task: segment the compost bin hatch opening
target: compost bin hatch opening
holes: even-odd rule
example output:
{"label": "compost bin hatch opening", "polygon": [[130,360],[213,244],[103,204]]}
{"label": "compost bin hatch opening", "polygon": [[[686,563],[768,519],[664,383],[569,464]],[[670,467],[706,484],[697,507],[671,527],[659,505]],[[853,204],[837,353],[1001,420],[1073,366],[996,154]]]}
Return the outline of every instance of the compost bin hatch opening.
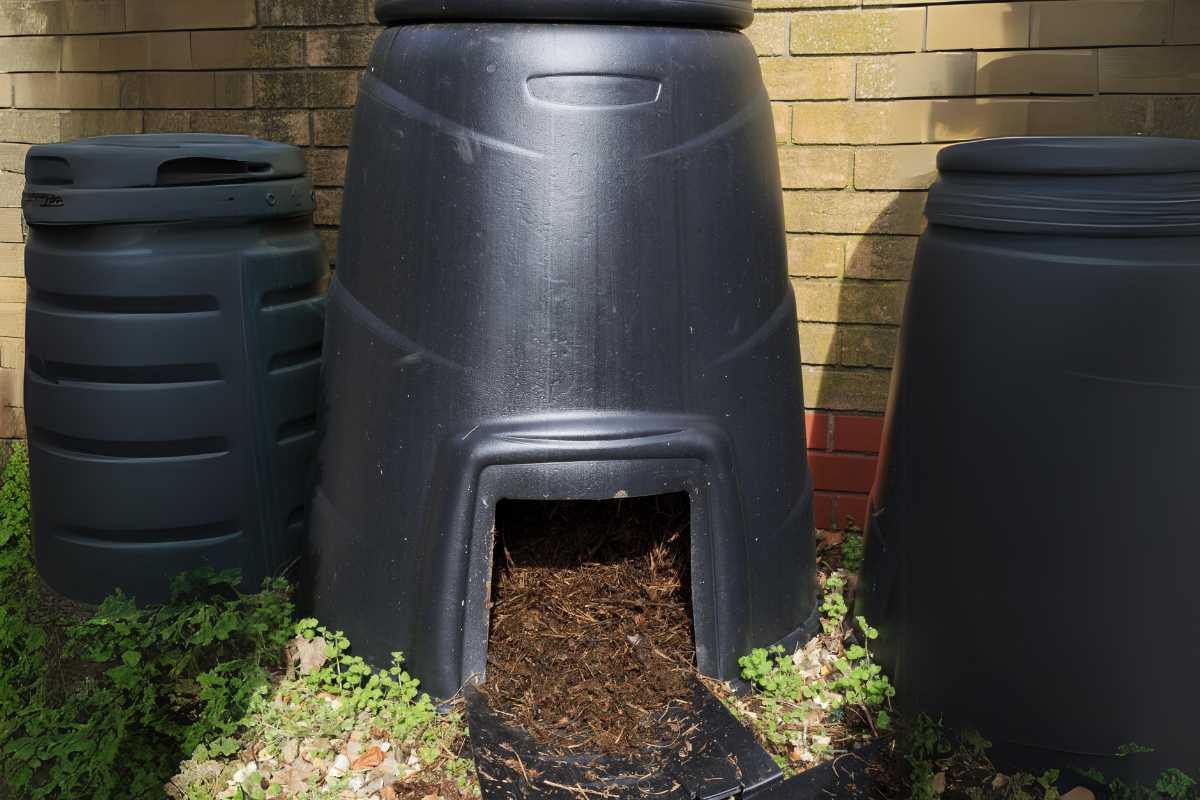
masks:
{"label": "compost bin hatch opening", "polygon": [[490,702],[545,746],[590,752],[632,752],[666,742],[660,720],[668,709],[689,703],[696,656],[691,596],[690,507],[688,494],[681,493],[597,501],[501,500],[496,511],[487,667],[483,690]]}

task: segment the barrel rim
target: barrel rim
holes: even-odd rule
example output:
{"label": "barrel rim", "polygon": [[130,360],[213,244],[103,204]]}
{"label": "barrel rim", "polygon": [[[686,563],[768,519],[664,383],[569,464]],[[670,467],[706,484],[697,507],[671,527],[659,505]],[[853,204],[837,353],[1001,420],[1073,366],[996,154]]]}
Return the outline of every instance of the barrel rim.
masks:
{"label": "barrel rim", "polygon": [[506,0],[500,4],[492,0],[376,0],[376,17],[385,24],[401,24],[419,22],[458,21],[593,22],[677,25],[743,29],[753,22],[752,0]]}
{"label": "barrel rim", "polygon": [[938,153],[937,164],[939,172],[967,172],[1034,175],[1089,175],[1098,176],[1164,174],[1200,172],[1200,140],[1162,137],[1130,136],[1073,136],[1069,137],[1007,137],[977,140],[948,146]]}
{"label": "barrel rim", "polygon": [[25,175],[30,187],[50,191],[59,188],[98,190],[138,189],[155,187],[254,183],[302,177],[308,172],[303,152],[295,146],[242,135],[183,133],[179,134],[136,134],[93,137],[31,147],[26,156]]}

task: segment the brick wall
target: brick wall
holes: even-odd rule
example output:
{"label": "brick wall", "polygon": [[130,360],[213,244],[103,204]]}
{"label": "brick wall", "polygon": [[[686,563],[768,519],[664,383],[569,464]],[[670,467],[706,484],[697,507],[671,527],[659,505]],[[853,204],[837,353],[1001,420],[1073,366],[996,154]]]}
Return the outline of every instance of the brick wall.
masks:
{"label": "brick wall", "polygon": [[935,155],[946,143],[989,136],[1032,135],[1151,134],[1200,138],[1200,0],[1033,0],[1029,2],[961,2],[957,0],[756,0],[757,18],[749,33],[757,48],[775,113],[789,235],[789,268],[797,297],[808,406],[823,413],[809,417],[814,471],[819,494],[818,521],[840,526],[851,513],[858,524],[873,468],[872,447],[838,438],[839,427],[851,424],[860,436],[879,436],[879,415],[885,408],[900,319],[926,192],[935,175]]}
{"label": "brick wall", "polygon": [[[798,302],[811,430],[834,438],[814,439],[814,466],[831,525],[860,507],[873,446],[845,444],[848,429],[876,438],[886,398],[901,309],[936,151],[947,142],[993,135],[1131,133],[1200,136],[1200,0],[1036,0],[1008,3],[938,0],[757,0],[758,18],[748,33],[758,49],[776,120],[789,236],[789,264]],[[0,0],[0,438],[20,435],[23,304],[22,233],[18,209],[23,155],[29,144],[104,133],[191,131],[241,132],[304,145],[318,189],[317,221],[333,254],[356,79],[374,38],[369,0]]]}

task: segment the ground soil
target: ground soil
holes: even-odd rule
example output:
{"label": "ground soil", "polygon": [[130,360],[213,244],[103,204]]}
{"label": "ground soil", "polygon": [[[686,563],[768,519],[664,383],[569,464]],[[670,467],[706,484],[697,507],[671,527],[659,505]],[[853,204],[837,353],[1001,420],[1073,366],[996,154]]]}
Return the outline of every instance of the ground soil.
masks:
{"label": "ground soil", "polygon": [[595,502],[548,502],[506,501],[498,508],[487,675],[483,690],[491,706],[542,744],[572,752],[629,753],[668,743],[658,723],[670,706],[687,703],[694,674],[695,649],[690,600],[688,497],[682,494]]}

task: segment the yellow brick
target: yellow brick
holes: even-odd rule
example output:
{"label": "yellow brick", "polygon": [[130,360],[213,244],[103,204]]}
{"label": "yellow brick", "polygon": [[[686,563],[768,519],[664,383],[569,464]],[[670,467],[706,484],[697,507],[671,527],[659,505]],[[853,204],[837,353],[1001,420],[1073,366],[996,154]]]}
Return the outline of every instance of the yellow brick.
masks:
{"label": "yellow brick", "polygon": [[326,259],[331,265],[336,264],[336,260],[338,249],[338,230],[334,228],[323,227],[318,229],[318,235],[320,239],[323,253]]}
{"label": "yellow brick", "polygon": [[910,277],[918,240],[917,236],[872,236],[847,237],[846,242],[846,256],[845,273],[846,277],[873,280],[906,280]]}
{"label": "yellow brick", "polygon": [[804,188],[809,189],[840,189],[849,186],[852,170],[852,154],[848,148],[807,147],[786,147],[779,150],[782,186],[786,189]]}
{"label": "yellow brick", "polygon": [[899,328],[890,326],[862,325],[847,325],[839,327],[838,346],[838,360],[842,365],[849,366],[891,368],[894,363],[898,340]]}
{"label": "yellow brick", "polygon": [[789,274],[796,277],[841,277],[845,256],[845,236],[806,235],[788,235],[787,240]]}
{"label": "yellow brick", "polygon": [[12,76],[7,74],[0,74],[0,107],[11,107],[13,103],[13,83]]}
{"label": "yellow brick", "polygon": [[26,437],[26,425],[23,407],[0,408],[0,437],[12,439],[22,439]]}
{"label": "yellow brick", "polygon": [[790,104],[773,102],[771,104],[776,142],[781,143],[789,141],[791,134],[791,121],[792,109]]}
{"label": "yellow brick", "polygon": [[217,108],[249,108],[255,105],[254,96],[253,76],[246,73],[219,72],[214,74],[214,101]]}
{"label": "yellow brick", "polygon": [[23,241],[23,234],[21,222],[21,213],[19,208],[0,208],[0,243],[19,243]]}
{"label": "yellow brick", "polygon": [[1108,95],[1096,98],[1098,124],[1094,132],[1103,135],[1147,135],[1153,133],[1151,122],[1151,96]]}
{"label": "yellow brick", "polygon": [[4,143],[0,141],[0,170],[22,173],[24,172],[25,161],[29,146],[25,144]]}
{"label": "yellow brick", "polygon": [[61,38],[54,36],[48,37],[17,37],[0,40],[0,72],[55,71],[60,68],[63,45]]}
{"label": "yellow brick", "polygon": [[324,225],[336,225],[340,223],[343,191],[339,189],[323,189],[315,191],[316,205],[316,210],[314,214],[314,223]]}
{"label": "yellow brick", "polygon": [[64,139],[69,139],[120,134],[135,134],[143,132],[142,111],[71,111],[61,112],[61,131]]}
{"label": "yellow brick", "polygon": [[801,103],[794,107],[792,125],[792,137],[795,142],[804,144],[917,143],[924,141],[928,127],[930,112],[930,101],[902,100],[891,102],[822,103]]}
{"label": "yellow brick", "polygon": [[60,32],[66,34],[79,34],[117,32],[126,30],[125,19],[125,0],[65,0],[65,27]]}
{"label": "yellow brick", "polygon": [[367,17],[365,4],[348,0],[260,0],[261,22],[263,26],[296,26],[347,25],[366,22]]}
{"label": "yellow brick", "polygon": [[120,78],[112,75],[65,73],[31,73],[14,76],[14,106],[22,108],[65,109],[114,109],[120,107]]}
{"label": "yellow brick", "polygon": [[771,58],[760,61],[764,82],[772,100],[805,100],[844,99],[850,97],[853,69],[852,60],[844,58]]}
{"label": "yellow brick", "polygon": [[838,326],[833,324],[800,322],[798,325],[802,360],[802,364],[815,364],[819,365],[837,363],[838,357],[838,349],[837,340]]}
{"label": "yellow brick", "polygon": [[1101,50],[1099,55],[1100,91],[1106,93],[1158,93],[1177,94],[1200,93],[1200,46],[1182,46],[1178,47],[1136,47]]}
{"label": "yellow brick", "polygon": [[[0,302],[25,302],[26,298],[26,283],[24,277],[0,277]],[[7,363],[2,366],[10,366]]]}
{"label": "yellow brick", "polygon": [[148,109],[169,108],[210,108],[216,106],[216,85],[214,72],[143,72],[122,76],[121,97],[123,107]]}
{"label": "yellow brick", "polygon": [[830,282],[817,280],[791,279],[796,298],[798,319],[803,322],[827,322],[885,324],[897,324],[901,318],[907,286],[905,282],[863,282],[841,281]]}
{"label": "yellow brick", "polygon": [[23,36],[61,33],[64,25],[64,6],[62,0],[0,0],[0,35],[9,36]]}
{"label": "yellow brick", "polygon": [[788,35],[790,24],[790,13],[760,13],[755,15],[753,24],[748,28],[744,32],[754,46],[757,53],[761,56],[774,56],[788,53]]}
{"label": "yellow brick", "polygon": [[66,38],[63,47],[63,69],[70,71],[117,71],[187,69],[191,66],[189,33],[185,32],[163,32],[117,35],[75,36]]}
{"label": "yellow brick", "polygon": [[1029,3],[978,3],[971,4],[930,7],[926,40],[926,50],[965,50],[1020,48],[1029,46],[1030,12]]}
{"label": "yellow brick", "polygon": [[[0,277],[24,277],[24,246],[20,244],[9,243],[0,245]],[[10,334],[0,333],[0,336]]]}
{"label": "yellow brick", "polygon": [[807,409],[867,412],[881,412],[886,410],[890,384],[890,373],[886,370],[864,369],[840,369],[818,366],[804,366],[803,371],[805,405]]}
{"label": "yellow brick", "polygon": [[1200,97],[1193,95],[1186,96],[1161,96],[1152,98],[1153,131],[1156,135],[1190,138],[1200,138]]}
{"label": "yellow brick", "polygon": [[885,324],[900,324],[907,291],[907,284],[903,282],[856,282],[846,281],[841,284],[839,298],[838,321],[854,323]]}
{"label": "yellow brick", "polygon": [[866,99],[963,96],[974,94],[975,89],[975,55],[971,53],[924,53],[879,57],[860,61],[857,68],[856,97]]}
{"label": "yellow brick", "polygon": [[784,192],[785,223],[788,231],[800,233],[872,233],[917,234],[923,230],[923,211],[925,196],[924,192],[895,192],[817,191],[795,192]]}
{"label": "yellow brick", "polygon": [[753,6],[756,10],[763,9],[798,9],[859,7],[859,0],[754,0]]}
{"label": "yellow brick", "polygon": [[309,172],[316,186],[325,187],[329,186],[338,187],[343,186],[348,154],[348,150],[344,148],[314,148],[309,150],[307,157]]}
{"label": "yellow brick", "polygon": [[33,144],[57,142],[62,140],[61,113],[54,111],[28,110],[0,110],[0,140],[10,143]]}
{"label": "yellow brick", "polygon": [[910,145],[886,147],[864,147],[855,149],[854,186],[858,190],[905,189],[927,189],[937,178],[936,157],[942,145]]}
{"label": "yellow brick", "polygon": [[1071,47],[1105,45],[1149,45],[1165,43],[1168,28],[1169,10],[1168,0],[1063,0],[1059,2],[1040,2],[1033,5],[1030,47]]}
{"label": "yellow brick", "polygon": [[377,31],[355,31],[327,30],[307,32],[307,63],[311,66],[327,67],[338,66],[365,66],[377,36]]}
{"label": "yellow brick", "polygon": [[144,133],[184,133],[190,131],[189,113],[185,111],[161,111],[147,110],[144,114]]}
{"label": "yellow brick", "polygon": [[353,116],[352,111],[346,110],[313,111],[313,144],[325,146],[344,146],[349,143],[351,132]]}
{"label": "yellow brick", "polygon": [[0,35],[21,35],[76,34],[125,31],[124,14],[125,0],[0,0]]}
{"label": "yellow brick", "polygon": [[838,322],[840,313],[840,290],[842,285],[840,281],[827,281],[792,279],[791,283],[795,297],[797,318],[801,322]]}
{"label": "yellow brick", "polygon": [[191,132],[230,133],[248,135],[302,146],[310,143],[308,112],[298,111],[291,112],[247,110],[241,111],[208,110],[188,112],[188,128]]}
{"label": "yellow brick", "polygon": [[1029,111],[1030,101],[998,99],[957,99],[935,102],[930,107],[927,141],[940,142],[960,141],[988,137],[1018,136],[1029,134]]}
{"label": "yellow brick", "polygon": [[976,93],[980,95],[1025,94],[1094,94],[1097,90],[1097,63],[1095,50],[1063,50],[1059,51],[1002,51],[977,53]]}
{"label": "yellow brick", "polygon": [[1174,17],[1168,37],[1169,42],[1175,44],[1200,44],[1200,3],[1193,0],[1182,0],[1174,4]]}
{"label": "yellow brick", "polygon": [[0,368],[0,407],[9,408],[18,408],[23,406],[23,388],[24,369],[8,368]]}
{"label": "yellow brick", "polygon": [[791,51],[795,54],[909,52],[921,49],[925,23],[925,11],[922,7],[863,11],[815,11],[794,14],[791,33]]}
{"label": "yellow brick", "polygon": [[[0,338],[0,367],[9,368],[23,368],[25,357],[25,343],[23,338],[13,338]],[[16,279],[6,278],[5,280],[21,280],[22,285],[24,285],[23,279]]]}
{"label": "yellow brick", "polygon": [[256,21],[254,0],[127,0],[126,15],[127,31],[185,30],[211,28],[233,28],[252,27]]}
{"label": "yellow brick", "polygon": [[236,31],[195,31],[190,34],[190,58],[192,67],[200,69],[280,68],[304,65],[304,33],[300,31]]}
{"label": "yellow brick", "polygon": [[1053,136],[1078,135],[1082,132],[1093,133],[1102,132],[1101,106],[1096,98],[1089,97],[1060,100],[1044,100],[1030,103],[1028,110],[1027,134],[1037,136]]}
{"label": "yellow brick", "polygon": [[0,337],[24,337],[24,313],[25,305],[23,301],[19,303],[0,303]]}
{"label": "yellow brick", "polygon": [[0,170],[0,208],[19,208],[21,204],[21,197],[24,187],[24,174]]}

